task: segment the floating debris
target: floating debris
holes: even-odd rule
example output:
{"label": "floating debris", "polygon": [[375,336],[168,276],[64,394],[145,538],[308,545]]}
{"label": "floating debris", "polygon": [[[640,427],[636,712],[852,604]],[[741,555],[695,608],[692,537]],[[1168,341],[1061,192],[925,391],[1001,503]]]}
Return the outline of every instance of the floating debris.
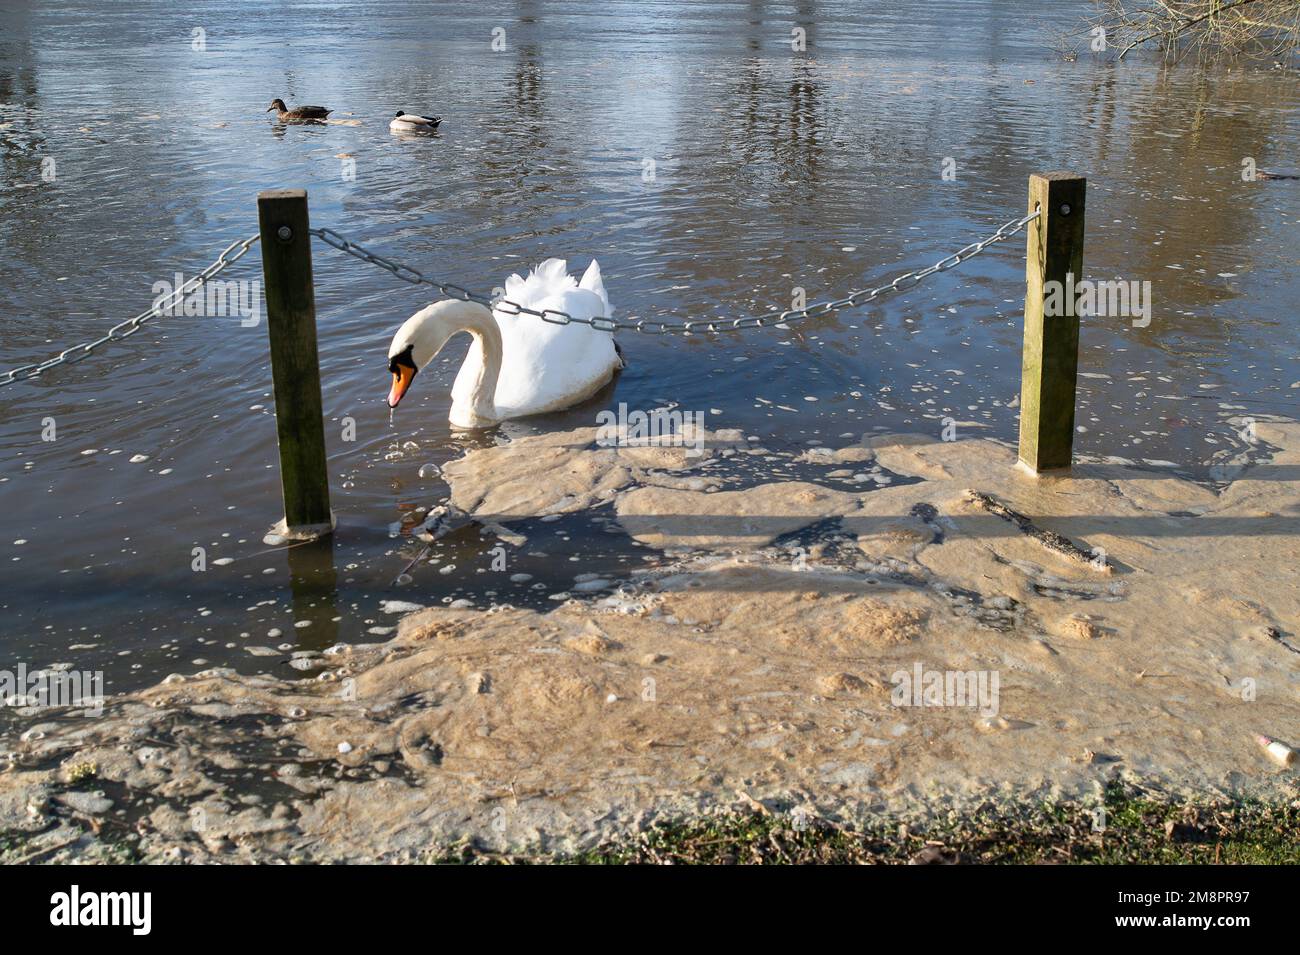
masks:
{"label": "floating debris", "polygon": [[1261,734],[1256,736],[1256,741],[1274,763],[1283,767],[1289,767],[1295,762],[1296,752],[1290,747],[1282,742]]}
{"label": "floating debris", "polygon": [[1104,554],[1094,551],[1085,551],[1068,539],[1054,532],[1037,527],[1031,519],[978,490],[967,490],[967,499],[990,513],[1016,526],[1022,533],[1041,544],[1046,549],[1068,559],[1086,564],[1102,572],[1110,573],[1112,568]]}
{"label": "floating debris", "polygon": [[382,600],[380,608],[382,612],[392,614],[402,614],[411,613],[425,609],[425,605],[415,603],[407,601],[395,600]]}

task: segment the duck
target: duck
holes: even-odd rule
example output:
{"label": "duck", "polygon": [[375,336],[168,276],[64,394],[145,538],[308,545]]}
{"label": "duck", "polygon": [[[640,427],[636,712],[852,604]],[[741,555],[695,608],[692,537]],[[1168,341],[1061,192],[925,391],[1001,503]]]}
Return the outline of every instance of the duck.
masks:
{"label": "duck", "polygon": [[408,391],[415,376],[435,359],[450,339],[462,331],[473,339],[453,385],[448,419],[455,430],[477,430],[495,427],[505,420],[558,411],[583,402],[604,388],[626,364],[611,332],[579,323],[557,324],[514,311],[513,306],[565,312],[576,318],[612,317],[613,313],[598,262],[593,259],[579,281],[568,274],[566,260],[551,257],[532,269],[526,278],[514,273],[504,283],[504,298],[492,310],[476,302],[454,299],[435,302],[409,317],[395,333],[387,353],[392,381],[387,403],[394,410]]}
{"label": "duck", "polygon": [[320,121],[326,119],[333,110],[318,106],[299,106],[293,109],[288,109],[284,101],[276,97],[266,112],[276,111],[278,119],[282,122],[311,121]]}
{"label": "duck", "polygon": [[441,122],[441,118],[407,113],[399,110],[394,118],[390,123],[390,130],[395,132],[416,131],[431,131],[436,129]]}

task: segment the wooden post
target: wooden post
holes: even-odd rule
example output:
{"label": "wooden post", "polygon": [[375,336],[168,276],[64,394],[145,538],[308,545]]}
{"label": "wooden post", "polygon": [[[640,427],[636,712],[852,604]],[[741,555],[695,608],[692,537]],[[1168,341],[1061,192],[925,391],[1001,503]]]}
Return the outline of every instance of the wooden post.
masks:
{"label": "wooden post", "polygon": [[1065,171],[1031,175],[1029,185],[1029,212],[1039,208],[1042,216],[1027,225],[1027,289],[1024,318],[1019,459],[1035,473],[1070,466],[1072,458],[1080,318],[1075,312],[1075,288],[1082,278],[1086,178]]}
{"label": "wooden post", "polygon": [[285,518],[277,531],[293,538],[310,538],[330,534],[333,524],[329,499],[321,392],[318,359],[307,196],[303,189],[266,190],[257,196],[263,267]]}

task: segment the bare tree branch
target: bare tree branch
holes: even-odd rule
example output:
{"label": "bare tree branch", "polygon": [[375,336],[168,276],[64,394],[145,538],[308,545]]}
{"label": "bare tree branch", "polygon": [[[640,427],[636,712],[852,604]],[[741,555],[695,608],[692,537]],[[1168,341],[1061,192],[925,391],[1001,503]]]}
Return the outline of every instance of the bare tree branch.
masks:
{"label": "bare tree branch", "polygon": [[1094,14],[1088,18],[1089,31],[1098,35],[1098,27],[1119,51],[1118,59],[1122,59],[1133,49],[1155,41],[1168,55],[1177,55],[1180,48],[1195,51],[1203,56],[1234,55],[1273,57],[1294,54],[1300,42],[1300,0],[1094,0]]}
{"label": "bare tree branch", "polygon": [[[1236,8],[1247,4],[1259,2],[1259,0],[1234,0],[1226,5],[1215,2],[1209,4],[1210,9],[1198,16],[1184,19],[1181,23],[1166,27],[1131,41],[1120,53],[1118,59],[1123,59],[1128,52],[1135,47],[1156,38],[1170,39],[1178,37],[1194,26]],[[1160,6],[1171,19],[1177,20],[1179,15],[1163,0],[1158,0]]]}

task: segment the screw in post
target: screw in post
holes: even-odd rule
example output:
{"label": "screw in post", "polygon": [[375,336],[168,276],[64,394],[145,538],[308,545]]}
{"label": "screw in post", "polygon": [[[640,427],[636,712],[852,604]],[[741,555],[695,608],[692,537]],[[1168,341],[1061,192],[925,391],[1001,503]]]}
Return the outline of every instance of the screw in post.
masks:
{"label": "screw in post", "polygon": [[1069,215],[1071,211],[1071,206],[1067,203],[1063,203],[1060,207],[1060,213],[1063,215]]}
{"label": "screw in post", "polygon": [[277,231],[277,237],[282,241],[289,241],[293,238],[293,233],[291,228],[287,226],[280,226]]}

